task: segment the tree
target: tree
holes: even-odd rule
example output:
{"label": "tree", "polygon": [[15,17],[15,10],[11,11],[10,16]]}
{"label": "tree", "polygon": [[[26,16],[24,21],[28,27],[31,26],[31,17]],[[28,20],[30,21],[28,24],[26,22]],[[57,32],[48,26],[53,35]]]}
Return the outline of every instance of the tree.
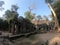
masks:
{"label": "tree", "polygon": [[1,7],[4,5],[4,1],[0,1],[0,9],[1,11],[5,8]]}
{"label": "tree", "polygon": [[37,17],[38,20],[42,19],[42,18],[39,14]]}
{"label": "tree", "polygon": [[45,0],[51,10],[52,14],[53,13],[55,20],[55,27],[59,28],[58,20],[57,19],[57,15],[53,7],[52,8],[53,0]]}
{"label": "tree", "polygon": [[11,10],[13,11],[17,11],[19,7],[16,5],[12,5],[12,6]]}
{"label": "tree", "polygon": [[56,1],[53,5],[53,7],[57,15],[58,23],[59,21],[59,27],[60,25],[60,15],[59,17],[60,13],[60,0]]}
{"label": "tree", "polygon": [[7,21],[0,18],[0,31],[5,31],[6,30],[7,32],[8,28],[8,22]]}
{"label": "tree", "polygon": [[3,25],[3,21],[0,17],[0,29],[1,31],[3,27],[2,23]]}
{"label": "tree", "polygon": [[29,19],[31,21],[34,17],[35,15],[29,11],[25,12],[25,18]]}
{"label": "tree", "polygon": [[23,16],[19,16],[18,19],[19,24],[18,22],[19,30],[18,32],[21,33],[29,33],[34,31],[35,29],[34,23],[33,25],[30,20],[22,17]]}
{"label": "tree", "polygon": [[13,28],[12,29],[14,34],[15,28],[16,25],[15,25],[17,21],[18,17],[18,15],[17,10],[18,10],[17,6],[14,5],[10,8],[13,10],[7,10],[5,13],[5,17],[6,17],[8,22],[10,26],[9,25],[10,32],[11,30],[11,25]]}
{"label": "tree", "polygon": [[1,8],[4,3],[4,1],[0,1],[0,6]]}
{"label": "tree", "polygon": [[35,18],[35,14],[31,12],[33,11],[32,10],[36,7],[35,6],[34,2],[33,4],[29,6],[29,11],[26,11],[25,14],[25,18],[29,19],[30,21]]}

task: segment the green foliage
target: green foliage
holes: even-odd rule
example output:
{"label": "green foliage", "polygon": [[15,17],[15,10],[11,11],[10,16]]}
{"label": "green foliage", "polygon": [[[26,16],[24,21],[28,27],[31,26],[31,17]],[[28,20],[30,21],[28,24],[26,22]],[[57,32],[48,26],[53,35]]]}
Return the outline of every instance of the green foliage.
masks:
{"label": "green foliage", "polygon": [[18,19],[19,19],[19,24],[18,24],[20,32],[21,33],[29,33],[34,31],[35,29],[34,23],[33,25],[30,21],[30,20],[27,19],[20,16]]}
{"label": "green foliage", "polygon": [[28,12],[25,12],[25,18],[29,19],[31,21],[34,17],[34,13],[33,15],[30,11],[26,11]]}
{"label": "green foliage", "polygon": [[1,11],[5,8],[1,7],[4,5],[4,1],[0,1],[0,11]]}
{"label": "green foliage", "polygon": [[59,0],[57,1],[53,4],[53,7],[57,15],[58,21],[60,26],[60,0]]}
{"label": "green foliage", "polygon": [[15,24],[16,26],[15,22],[16,23],[18,19],[18,12],[17,14],[18,7],[16,5],[12,5],[11,9],[13,10],[9,10],[5,11],[5,15],[4,15],[6,18],[9,24],[9,29],[11,33],[11,29],[12,29],[14,34],[15,30]]}
{"label": "green foliage", "polygon": [[5,12],[5,16],[8,22],[11,20],[13,20],[17,18],[18,18],[18,13],[13,11],[8,10]]}
{"label": "green foliage", "polygon": [[50,4],[54,1],[52,0],[45,0],[46,3],[50,3]]}
{"label": "green foliage", "polygon": [[[21,17],[17,17],[19,16],[17,10],[18,10],[18,6],[14,5],[12,5],[11,10],[7,10],[5,11],[5,15],[4,15],[6,19],[7,20],[4,20],[0,19],[0,29],[4,29],[3,30],[7,29],[12,32],[13,34],[16,33],[28,33],[32,32],[36,29],[34,24],[31,23],[31,21],[34,17],[34,14],[28,11],[26,12],[25,13],[26,18]],[[11,31],[11,30],[12,30],[13,31]],[[15,31],[16,31],[16,32],[15,33]]]}
{"label": "green foliage", "polygon": [[1,8],[4,3],[4,1],[0,1],[0,6]]}
{"label": "green foliage", "polygon": [[[13,5],[12,10],[8,10],[5,12],[5,16],[9,24],[9,30],[13,30],[13,34],[16,33],[18,34],[21,33],[27,33],[31,32],[35,30],[35,28],[34,24],[33,24],[29,21],[32,20],[34,16],[29,14],[31,13],[30,12],[26,12],[26,14],[25,12],[26,18],[20,17],[22,16],[18,17],[17,8],[18,10],[18,8],[14,6]],[[15,26],[16,26],[16,27],[15,28]],[[16,31],[17,32],[15,32],[15,31]]]}
{"label": "green foliage", "polygon": [[39,14],[37,17],[38,20],[42,19],[42,18]]}
{"label": "green foliage", "polygon": [[0,30],[3,30],[4,31],[8,29],[8,25],[9,26],[7,21],[2,19],[0,19]]}
{"label": "green foliage", "polygon": [[5,11],[5,17],[6,17],[8,21],[13,20],[17,18],[18,18],[18,13],[16,12],[18,8],[17,6],[13,5],[12,6],[12,10],[9,10]]}
{"label": "green foliage", "polygon": [[53,6],[57,13],[58,12],[59,14],[60,10],[59,12],[60,6],[60,0],[56,2],[53,4]]}
{"label": "green foliage", "polygon": [[12,14],[10,10],[6,10],[8,11],[5,11],[5,17],[8,19],[6,20],[11,20],[12,16]]}
{"label": "green foliage", "polygon": [[17,11],[19,7],[16,5],[12,5],[11,10],[13,11]]}

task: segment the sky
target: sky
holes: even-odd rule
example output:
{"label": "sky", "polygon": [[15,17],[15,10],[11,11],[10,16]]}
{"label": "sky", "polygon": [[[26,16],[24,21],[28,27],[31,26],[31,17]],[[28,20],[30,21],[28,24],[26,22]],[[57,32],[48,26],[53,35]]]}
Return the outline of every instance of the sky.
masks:
{"label": "sky", "polygon": [[18,12],[19,14],[19,16],[23,16],[24,18],[24,12],[29,11],[29,8],[33,3],[35,6],[32,11],[34,13],[37,15],[39,15],[44,16],[44,15],[48,16],[52,13],[51,12],[48,6],[45,2],[45,0],[0,0],[0,1],[4,1],[6,3],[3,5],[4,9],[3,11],[0,11],[0,17],[2,17],[7,9],[11,9],[11,5],[15,5],[14,4],[18,6],[19,6]]}

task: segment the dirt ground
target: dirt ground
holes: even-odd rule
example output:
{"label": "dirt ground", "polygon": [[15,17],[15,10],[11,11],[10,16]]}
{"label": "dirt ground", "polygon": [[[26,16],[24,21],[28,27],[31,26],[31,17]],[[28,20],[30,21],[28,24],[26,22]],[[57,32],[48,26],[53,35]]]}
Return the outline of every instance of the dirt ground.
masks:
{"label": "dirt ground", "polygon": [[[32,35],[29,37],[28,38],[24,37],[16,40],[10,41],[6,39],[5,42],[10,45],[40,45],[45,44],[45,43],[48,39],[49,42],[49,45],[53,45],[51,44],[50,43],[53,43],[51,42],[53,39],[58,41],[58,39],[60,41],[60,33],[42,33],[44,34],[40,34]],[[4,38],[0,38],[0,45],[3,45],[3,43],[1,43],[3,39]],[[55,39],[55,37],[56,37],[56,38]],[[59,43],[59,42],[58,42],[58,43]]]}

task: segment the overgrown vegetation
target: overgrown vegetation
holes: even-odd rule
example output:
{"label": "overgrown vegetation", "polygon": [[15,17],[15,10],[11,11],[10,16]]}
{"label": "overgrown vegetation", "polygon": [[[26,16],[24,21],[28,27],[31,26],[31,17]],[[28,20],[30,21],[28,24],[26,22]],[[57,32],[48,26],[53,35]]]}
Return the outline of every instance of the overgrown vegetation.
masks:
{"label": "overgrown vegetation", "polygon": [[[51,25],[49,24],[48,26],[47,24],[44,23],[44,24],[35,25],[32,23],[31,22],[33,19],[36,19],[36,17],[37,17],[38,21],[42,20],[43,18],[39,15],[38,16],[35,16],[35,14],[33,12],[31,12],[31,10],[30,11],[26,11],[24,14],[25,15],[25,18],[24,17],[19,16],[19,14],[18,14],[18,9],[20,8],[17,5],[12,5],[10,10],[6,10],[4,16],[6,19],[4,20],[4,19],[0,19],[0,30],[8,30],[10,32],[14,34],[19,34],[19,33],[29,33],[29,32],[33,32],[36,31],[37,28],[38,28],[38,30],[44,30],[44,31],[48,31],[49,29],[48,28],[51,28]],[[59,14],[60,14],[60,11],[59,11],[60,8],[59,8],[60,1],[58,1],[53,3],[53,1],[52,0],[45,0],[47,4],[50,4],[52,6],[53,10],[56,12],[57,15],[58,21],[60,25],[60,17]],[[3,9],[2,6],[5,3],[3,1],[0,2],[0,8]],[[48,17],[45,16],[44,17],[47,23],[49,20],[48,20]],[[53,23],[55,22],[53,21],[53,23],[52,22],[53,26],[55,25]],[[53,18],[55,18],[54,16]],[[36,26],[38,27],[36,28]],[[53,4],[52,3],[53,3]],[[49,6],[49,5],[48,5]],[[53,13],[52,13],[53,14]],[[43,28],[43,29],[42,29]]]}

